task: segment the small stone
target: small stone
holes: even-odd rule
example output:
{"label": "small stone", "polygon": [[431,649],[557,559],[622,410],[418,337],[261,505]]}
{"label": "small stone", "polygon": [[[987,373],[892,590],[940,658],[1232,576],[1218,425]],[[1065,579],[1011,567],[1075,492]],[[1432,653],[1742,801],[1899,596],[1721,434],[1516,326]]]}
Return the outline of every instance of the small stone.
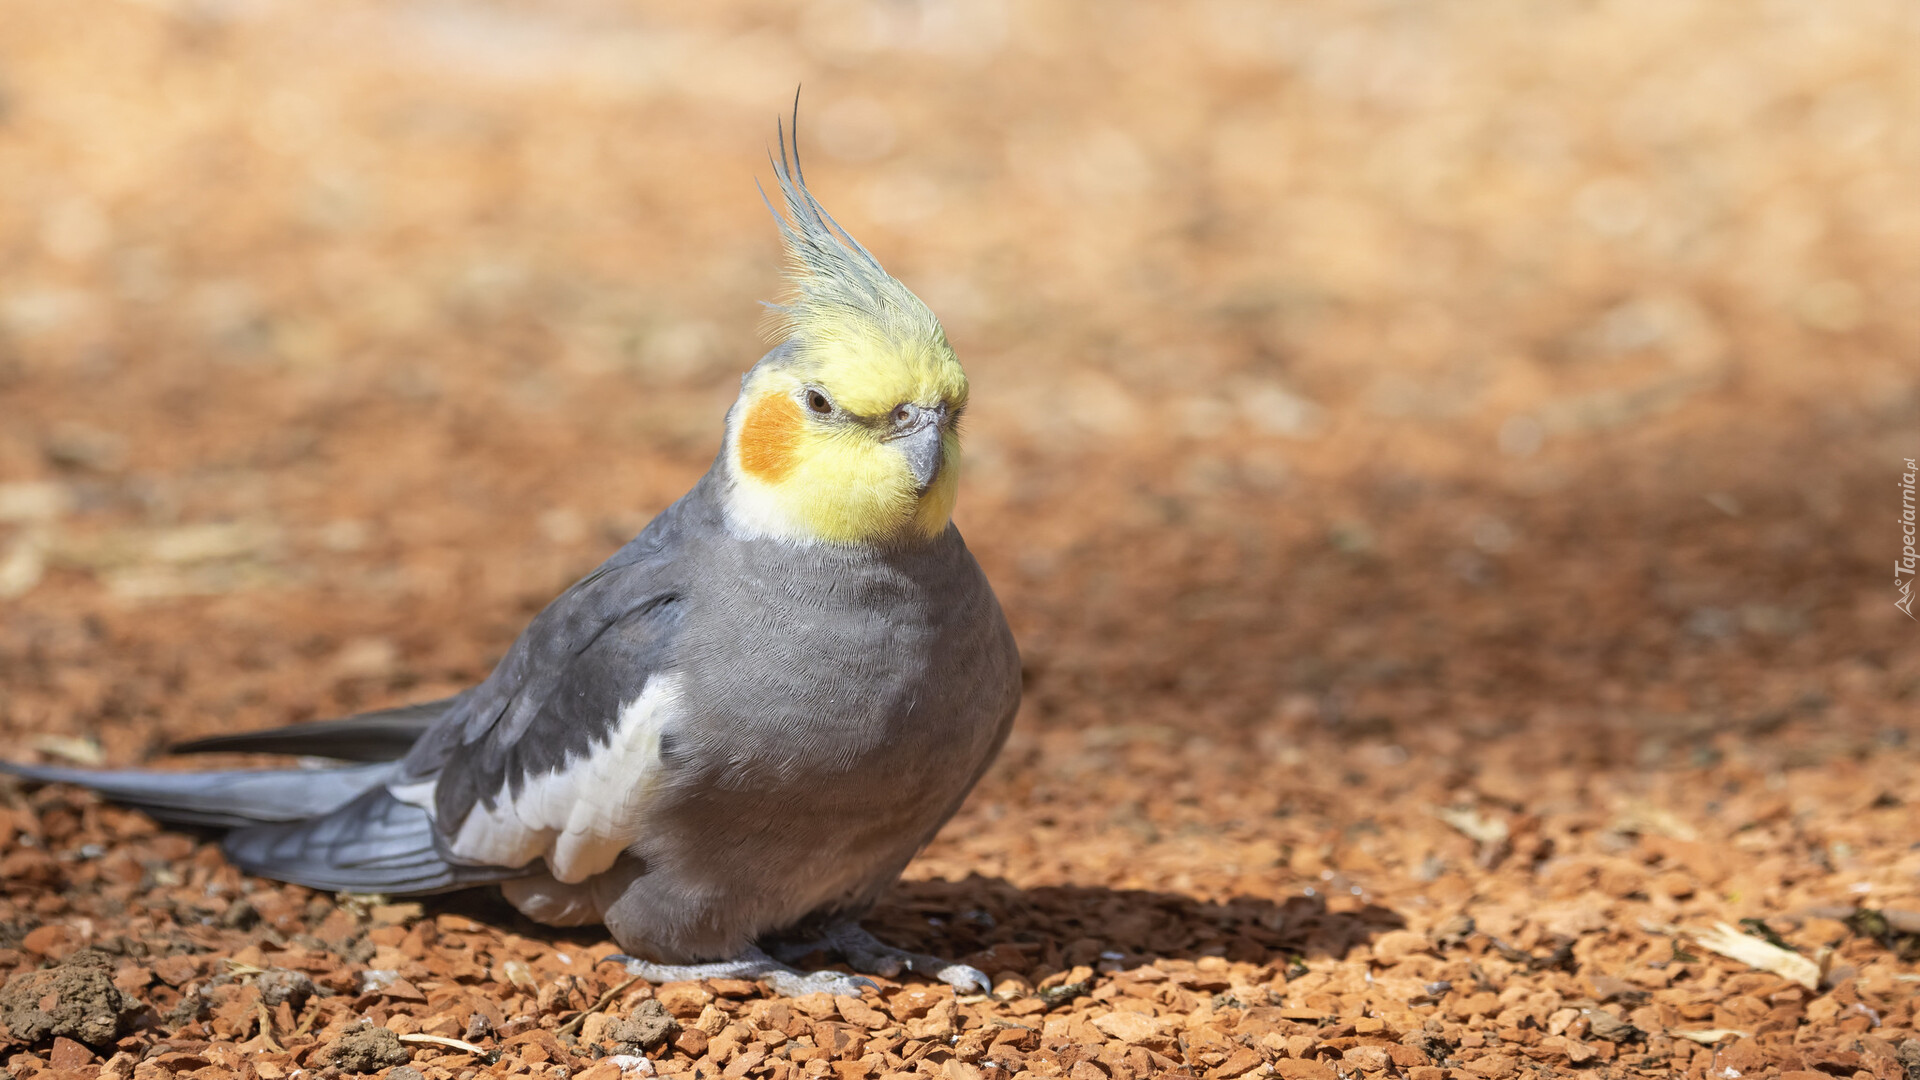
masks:
{"label": "small stone", "polygon": [[1463,914],[1450,918],[1434,931],[1432,938],[1433,945],[1443,951],[1460,947],[1478,929],[1475,920]]}
{"label": "small stone", "polygon": [[1644,1037],[1644,1032],[1630,1023],[1622,1020],[1609,1011],[1601,1009],[1591,1009],[1586,1012],[1591,1035],[1596,1038],[1615,1043],[1632,1042],[1637,1041]]}
{"label": "small stone", "polygon": [[1490,1054],[1464,1065],[1461,1071],[1486,1080],[1505,1080],[1516,1075],[1518,1071],[1518,1062],[1512,1057],[1502,1054]]}
{"label": "small stone", "polygon": [[954,1035],[958,1022],[957,1005],[953,998],[943,998],[925,1013],[924,1017],[907,1021],[906,1026],[908,1037],[915,1039],[931,1039],[947,1041]]}
{"label": "small stone", "polygon": [[1407,957],[1428,951],[1431,945],[1425,935],[1405,930],[1395,930],[1382,934],[1373,944],[1374,957],[1383,963],[1394,964]]}
{"label": "small stone", "polygon": [[1588,977],[1594,999],[1602,1003],[1614,1000],[1625,999],[1639,992],[1639,988],[1620,978],[1604,974],[1594,974]]}
{"label": "small stone", "polygon": [[425,1075],[420,1070],[409,1065],[393,1068],[387,1075],[387,1080],[426,1080]]}
{"label": "small stone", "polygon": [[1131,1044],[1138,1045],[1160,1034],[1160,1026],[1153,1017],[1142,1013],[1127,1011],[1117,1011],[1095,1018],[1091,1022],[1094,1027],[1109,1036]]}
{"label": "small stone", "polygon": [[1421,1049],[1403,1043],[1388,1046],[1383,1048],[1392,1062],[1403,1070],[1432,1064],[1432,1058]]}
{"label": "small stone", "polygon": [[1247,1073],[1264,1063],[1264,1056],[1252,1049],[1243,1047],[1236,1050],[1222,1062],[1206,1073],[1208,1080],[1229,1080]]}
{"label": "small stone", "polygon": [[579,1029],[579,1042],[589,1045],[604,1042],[609,1027],[620,1019],[603,1012],[595,1012],[586,1016]]}
{"label": "small stone", "polygon": [[[1083,1059],[1075,1062],[1068,1072],[1068,1080],[1105,1080],[1107,1074],[1090,1060]],[[1215,1074],[1209,1073],[1209,1078]]]}
{"label": "small stone", "polygon": [[1273,1063],[1274,1074],[1284,1080],[1336,1080],[1337,1074],[1332,1067],[1319,1060],[1311,1058],[1280,1058]]}
{"label": "small stone", "polygon": [[1396,1057],[1396,1061],[1408,1067],[1430,1064],[1445,1058],[1450,1048],[1446,1042],[1434,1033],[1422,1029],[1408,1032],[1401,1040],[1401,1045],[1418,1056],[1418,1060],[1406,1060]]}
{"label": "small stone", "polygon": [[706,1005],[714,999],[714,995],[698,982],[673,982],[663,984],[656,988],[654,999],[676,1018],[687,1020],[697,1018]]}
{"label": "small stone", "polygon": [[746,998],[758,996],[760,986],[753,981],[736,979],[715,978],[707,980],[707,986],[717,996],[727,998]]}
{"label": "small stone", "polygon": [[1348,1066],[1370,1071],[1384,1071],[1393,1063],[1387,1047],[1376,1045],[1363,1045],[1348,1048],[1343,1054],[1343,1060]]}
{"label": "small stone", "polygon": [[831,1020],[836,1014],[836,1006],[832,995],[822,992],[815,992],[791,1000],[790,1005],[815,1020]]}
{"label": "small stone", "polygon": [[700,1014],[690,1026],[705,1032],[710,1037],[718,1036],[731,1021],[731,1014],[714,1003],[709,1003],[702,1010]]}
{"label": "small stone", "polygon": [[834,998],[841,1016],[847,1021],[870,1030],[877,1030],[889,1026],[892,1021],[883,1013],[866,1004],[862,999],[845,995]]}
{"label": "small stone", "polygon": [[71,1039],[61,1036],[54,1039],[50,1054],[50,1062],[55,1069],[71,1070],[84,1068],[94,1060],[94,1055],[87,1047]]}
{"label": "small stone", "polygon": [[674,1047],[690,1057],[698,1058],[706,1054],[710,1039],[706,1033],[697,1028],[683,1028],[674,1041]]}
{"label": "small stone", "polygon": [[37,928],[25,934],[21,939],[21,945],[28,950],[39,955],[56,959],[64,955],[70,950],[72,933],[66,926],[55,924],[49,924]]}

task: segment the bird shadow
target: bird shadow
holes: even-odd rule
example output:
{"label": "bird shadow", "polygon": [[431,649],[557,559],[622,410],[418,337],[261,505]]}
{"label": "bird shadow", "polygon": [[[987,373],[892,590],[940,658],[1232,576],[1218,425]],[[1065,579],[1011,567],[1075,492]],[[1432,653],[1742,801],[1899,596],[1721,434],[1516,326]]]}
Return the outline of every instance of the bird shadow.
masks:
{"label": "bird shadow", "polygon": [[989,972],[1016,970],[1037,978],[1082,965],[1098,967],[1107,962],[1126,968],[1165,959],[1197,960],[1214,955],[1230,961],[1285,966],[1307,957],[1344,957],[1353,946],[1370,941],[1375,934],[1405,926],[1404,919],[1388,908],[1368,903],[1351,910],[1330,910],[1323,896],[1294,895],[1281,901],[1241,895],[1221,901],[1203,900],[1177,893],[1069,885],[1021,888],[1003,879],[972,875],[962,880],[901,881],[862,923],[880,938],[896,946],[961,959]]}
{"label": "bird shadow", "polygon": [[[1170,892],[1069,885],[1022,888],[1001,878],[972,875],[960,880],[900,881],[861,923],[888,944],[973,964],[992,976],[1011,971],[1036,980],[1080,966],[1129,968],[1166,959],[1194,961],[1207,957],[1282,967],[1309,957],[1340,957],[1382,932],[1406,925],[1392,909],[1369,903],[1350,910],[1330,910],[1323,896],[1294,895],[1278,901],[1242,895],[1216,902]],[[491,889],[429,897],[431,909],[467,916],[530,938],[584,947],[605,939],[604,927],[556,928],[535,924],[518,913]]]}

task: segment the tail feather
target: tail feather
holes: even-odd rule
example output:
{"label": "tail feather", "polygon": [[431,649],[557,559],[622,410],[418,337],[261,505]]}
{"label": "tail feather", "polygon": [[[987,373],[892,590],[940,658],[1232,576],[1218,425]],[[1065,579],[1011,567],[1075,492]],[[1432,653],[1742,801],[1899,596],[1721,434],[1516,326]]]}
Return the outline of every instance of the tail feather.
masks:
{"label": "tail feather", "polygon": [[75,784],[146,812],[166,823],[231,828],[222,844],[229,858],[243,869],[262,876],[325,890],[419,895],[523,876],[525,870],[453,863],[436,846],[432,819],[426,809],[395,799],[385,784],[399,766],[391,762],[316,769],[171,773],[23,765],[0,761],[0,772],[34,782]]}
{"label": "tail feather", "polygon": [[457,699],[449,698],[331,720],[304,722],[266,730],[211,736],[173,745],[169,752],[180,754],[220,752],[285,754],[325,757],[339,760],[372,762],[393,761],[405,756],[415,742]]}
{"label": "tail feather", "polygon": [[391,763],[349,766],[343,768],[168,773],[136,770],[96,770],[18,764],[0,761],[0,772],[41,783],[66,783],[91,789],[115,801],[137,808],[166,823],[230,828],[266,822],[293,821],[331,813],[371,787],[378,787],[397,767]]}
{"label": "tail feather", "polygon": [[230,859],[249,872],[322,890],[420,895],[523,876],[524,870],[483,866],[468,866],[450,862],[435,846],[432,819],[423,808],[399,801],[383,785],[367,791],[333,813],[308,821],[256,825],[228,834],[223,846]]}

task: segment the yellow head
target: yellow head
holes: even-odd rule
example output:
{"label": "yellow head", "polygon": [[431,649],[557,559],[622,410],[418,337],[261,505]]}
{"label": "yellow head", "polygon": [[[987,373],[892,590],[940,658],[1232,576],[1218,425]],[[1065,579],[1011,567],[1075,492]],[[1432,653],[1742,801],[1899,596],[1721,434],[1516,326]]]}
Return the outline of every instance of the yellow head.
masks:
{"label": "yellow head", "polygon": [[958,423],[969,393],[966,376],[931,311],[829,217],[805,187],[796,149],[789,169],[784,133],[775,170],[788,215],[776,214],[788,252],[794,296],[778,310],[785,340],[748,373],[729,417],[724,459],[728,466],[727,513],[733,528],[801,543],[896,544],[931,539],[947,529],[957,490],[959,455]]}

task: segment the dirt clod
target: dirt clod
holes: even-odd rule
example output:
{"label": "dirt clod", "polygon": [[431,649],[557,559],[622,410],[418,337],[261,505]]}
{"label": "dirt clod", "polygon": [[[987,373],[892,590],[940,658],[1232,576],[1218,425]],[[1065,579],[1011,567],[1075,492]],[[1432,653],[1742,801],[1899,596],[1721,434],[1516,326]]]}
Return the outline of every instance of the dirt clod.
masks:
{"label": "dirt clod", "polygon": [[616,1053],[636,1054],[652,1050],[665,1043],[678,1027],[678,1023],[659,1001],[648,999],[640,1003],[628,1016],[609,1025],[605,1033],[605,1041],[613,1045]]}
{"label": "dirt clod", "polygon": [[399,1040],[397,1033],[387,1027],[373,1026],[349,1031],[338,1038],[324,1051],[323,1058],[326,1064],[349,1073],[371,1073],[387,1067],[405,1065],[410,1059],[410,1053]]}
{"label": "dirt clod", "polygon": [[297,1013],[316,990],[313,980],[305,973],[283,969],[273,969],[257,977],[255,983],[264,1004],[271,1008],[285,1002]]}
{"label": "dirt clod", "polygon": [[123,1035],[139,1004],[114,985],[111,960],[99,953],[83,949],[55,967],[14,975],[0,991],[0,1020],[17,1039],[34,1045],[63,1036],[99,1049]]}
{"label": "dirt clod", "polygon": [[255,908],[244,899],[235,899],[217,920],[219,925],[225,928],[242,930],[251,928],[259,922],[259,914]]}
{"label": "dirt clod", "polygon": [[166,1012],[164,1018],[168,1026],[176,1028],[192,1023],[208,1015],[208,1004],[199,987],[194,987],[187,990],[173,1007]]}

